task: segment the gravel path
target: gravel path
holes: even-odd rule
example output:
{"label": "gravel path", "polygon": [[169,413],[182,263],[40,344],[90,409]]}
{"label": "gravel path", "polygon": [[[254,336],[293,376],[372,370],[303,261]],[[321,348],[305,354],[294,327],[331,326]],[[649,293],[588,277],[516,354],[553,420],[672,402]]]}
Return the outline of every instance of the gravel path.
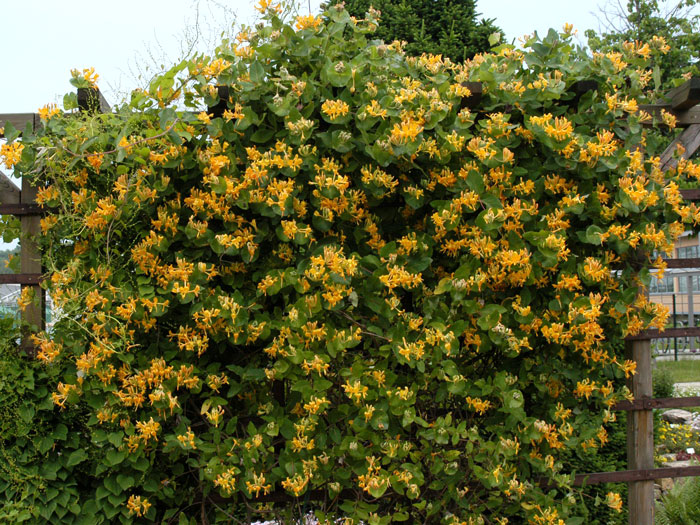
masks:
{"label": "gravel path", "polygon": [[675,386],[676,393],[679,394],[685,393],[691,391],[700,394],[700,382],[687,382],[685,383],[676,383]]}

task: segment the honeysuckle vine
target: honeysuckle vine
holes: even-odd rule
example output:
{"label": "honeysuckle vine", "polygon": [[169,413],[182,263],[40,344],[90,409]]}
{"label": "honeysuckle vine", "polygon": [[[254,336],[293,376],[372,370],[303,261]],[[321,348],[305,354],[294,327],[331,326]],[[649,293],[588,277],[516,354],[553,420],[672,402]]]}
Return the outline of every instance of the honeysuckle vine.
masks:
{"label": "honeysuckle vine", "polygon": [[[185,60],[108,115],[45,110],[43,128],[1,146],[4,162],[39,186],[38,201],[52,211],[41,220],[48,289],[60,314],[51,332],[37,334],[38,358],[63,377],[52,397],[57,410],[81,402],[91,408],[91,438],[105,453],[94,469],[108,480],[129,475],[128,500],[117,507],[96,492],[97,507],[112,505],[122,521],[166,521],[177,515],[226,522],[246,510],[259,518],[314,512],[321,521],[344,517],[347,523],[576,523],[585,505],[560,459],[565,450],[593,453],[606,443],[612,405],[628,396],[623,380],[635,371],[622,352],[622,338],[652,326],[664,327],[667,312],[644,297],[658,253],[669,252],[678,234],[698,221],[698,208],[681,200],[678,185],[700,177],[698,164],[681,159],[672,171],[660,170],[658,143],[638,103],[654,96],[646,59],[667,49],[662,39],[626,45],[624,52],[590,56],[572,44],[572,28],[529,39],[521,50],[507,44],[458,65],[438,56],[406,57],[399,43],[372,42],[378,12],[353,20],[339,4],[322,15],[287,20],[273,3],[262,0],[263,22],[221,45],[214,56]],[[597,80],[597,88],[577,98],[568,90],[579,80]],[[481,104],[470,109],[468,80],[484,85]],[[76,85],[94,83],[94,72],[74,75]],[[228,88],[223,110],[209,111],[222,102],[220,85]],[[622,500],[611,492],[606,503],[619,509]]]}

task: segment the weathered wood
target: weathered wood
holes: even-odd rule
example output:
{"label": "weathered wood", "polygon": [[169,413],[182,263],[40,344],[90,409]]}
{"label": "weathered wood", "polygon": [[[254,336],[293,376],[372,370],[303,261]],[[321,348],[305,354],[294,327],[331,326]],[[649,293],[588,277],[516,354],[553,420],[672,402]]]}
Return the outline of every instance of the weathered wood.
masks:
{"label": "weathered wood", "polygon": [[677,328],[667,328],[662,331],[655,329],[644,330],[637,334],[628,336],[624,339],[627,341],[647,341],[653,339],[679,337],[700,337],[700,327],[681,327]]}
{"label": "weathered wood", "polygon": [[20,203],[14,204],[6,204],[2,203],[0,206],[0,215],[6,214],[9,215],[22,216],[29,215],[40,216],[44,214],[44,212],[40,206],[36,204],[24,204]]}
{"label": "weathered wood", "polygon": [[[12,181],[8,176],[1,172],[0,173],[0,205],[7,204],[16,204],[20,202],[20,190]],[[0,210],[0,214],[7,213]]]}
{"label": "weathered wood", "polygon": [[700,78],[695,77],[688,80],[683,84],[673,89],[667,94],[665,98],[670,101],[671,107],[675,110],[686,110],[700,103]]}
{"label": "weathered wood", "polygon": [[624,401],[613,405],[612,409],[616,411],[630,411],[669,408],[676,408],[695,407],[700,406],[700,396],[694,396],[692,397],[668,398],[652,398],[636,399],[632,401]]}
{"label": "weathered wood", "polygon": [[[40,234],[40,217],[33,215],[25,215],[20,218],[21,233],[20,244],[20,274],[42,274],[41,254],[35,238]],[[22,320],[28,325],[23,328],[21,346],[32,358],[35,354],[35,349],[29,337],[32,331],[45,329],[45,294],[42,288],[37,284],[22,284],[22,289],[32,287],[36,301],[28,306],[22,313]],[[37,193],[37,188],[33,187],[26,178],[22,180],[21,204],[34,204]]]}
{"label": "weathered wood", "polygon": [[700,200],[700,189],[683,189],[685,190],[680,190],[681,196],[686,200],[692,201],[696,201]]}
{"label": "weathered wood", "polygon": [[[643,104],[638,106],[640,110],[649,113],[653,119],[658,123],[662,123],[661,111],[665,110],[676,117],[678,127],[687,127],[694,124],[700,124],[700,107],[695,106],[687,110],[679,111],[675,111],[670,104]],[[654,125],[652,121],[643,123],[648,126]]]}
{"label": "weathered wood", "polygon": [[31,285],[35,285],[40,283],[42,279],[42,275],[37,273],[35,274],[20,273],[18,274],[0,274],[0,284],[14,284]]}
{"label": "weathered wood", "polygon": [[[690,466],[688,467],[668,467],[645,469],[640,469],[610,472],[604,472],[585,474],[579,474],[575,476],[574,485],[577,486],[617,482],[650,482],[653,489],[653,480],[665,478],[692,477],[700,476],[700,466]],[[634,522],[630,521],[630,524],[635,523],[651,523],[648,521],[640,521]],[[630,501],[630,513],[632,510],[631,499]]]}
{"label": "weathered wood", "polygon": [[[33,130],[38,119],[37,115],[33,113],[12,113],[10,114],[0,114],[0,129],[4,128],[8,123],[18,130],[23,131],[29,123]],[[0,133],[0,138],[4,137],[4,133]]]}
{"label": "weathered wood", "polygon": [[696,268],[700,268],[700,258],[680,258],[678,259],[664,259],[667,268],[680,269]]}
{"label": "weathered wood", "polygon": [[[629,470],[639,470],[654,469],[653,414],[651,410],[631,411],[627,417],[627,454]],[[636,372],[627,381],[628,387],[636,399],[652,397],[652,366],[650,341],[637,341],[626,342],[626,350],[627,358],[633,360],[636,364]],[[654,525],[654,484],[652,479],[629,481],[629,525]]]}
{"label": "weathered wood", "polygon": [[693,124],[688,127],[674,140],[669,145],[660,156],[661,165],[661,169],[665,171],[676,167],[678,162],[675,156],[678,144],[683,145],[684,151],[681,156],[684,159],[689,159],[697,150],[700,146],[700,124]]}
{"label": "weathered wood", "polygon": [[77,88],[77,94],[78,106],[81,111],[95,111],[101,113],[106,113],[111,111],[110,106],[98,88]]}

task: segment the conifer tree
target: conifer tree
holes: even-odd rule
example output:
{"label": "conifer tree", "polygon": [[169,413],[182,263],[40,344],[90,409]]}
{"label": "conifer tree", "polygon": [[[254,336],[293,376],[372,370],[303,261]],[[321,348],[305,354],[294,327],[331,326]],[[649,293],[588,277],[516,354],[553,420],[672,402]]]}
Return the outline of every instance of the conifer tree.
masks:
{"label": "conifer tree", "polygon": [[490,19],[479,19],[475,0],[346,0],[345,6],[352,16],[363,17],[371,6],[381,12],[381,24],[376,36],[386,42],[397,40],[408,42],[404,49],[410,55],[418,55],[424,52],[441,55],[456,61],[461,61],[477,53],[486,51],[490,48],[488,37],[499,30]]}

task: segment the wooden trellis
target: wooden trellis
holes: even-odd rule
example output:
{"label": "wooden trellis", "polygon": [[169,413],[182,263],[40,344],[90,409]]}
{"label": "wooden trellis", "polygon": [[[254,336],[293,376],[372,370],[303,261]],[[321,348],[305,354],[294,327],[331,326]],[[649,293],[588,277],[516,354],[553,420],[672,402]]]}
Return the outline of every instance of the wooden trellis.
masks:
{"label": "wooden trellis", "polygon": [[[629,523],[633,525],[652,525],[654,520],[654,479],[700,476],[700,466],[654,468],[653,409],[700,406],[700,396],[694,397],[653,399],[652,394],[652,361],[650,340],[662,336],[658,330],[647,330],[626,340],[626,357],[636,362],[636,374],[627,381],[634,401],[618,403],[613,409],[630,412],[627,419],[627,453],[629,470],[575,475],[575,485],[621,482],[629,483]],[[42,277],[41,255],[34,237],[40,233],[40,216],[44,213],[35,202],[36,190],[24,179],[19,190],[9,178],[0,172],[0,213],[18,216],[21,222],[21,270],[19,274],[0,275],[0,284],[15,284],[33,288],[40,301],[28,307],[22,314],[22,320],[34,329],[41,330],[45,324],[45,294],[40,285]],[[678,144],[684,147],[683,158],[689,158],[700,146],[700,78],[693,78],[670,92],[660,103],[639,106],[656,120],[661,120],[662,109],[676,117],[678,126],[685,129],[666,149],[660,157],[663,169],[673,168],[677,164],[676,155]],[[77,92],[80,111],[110,111],[109,106],[98,89],[82,88]],[[42,124],[37,113],[0,114],[0,129],[9,123],[19,130],[33,130]],[[473,94],[465,104],[472,108],[477,108],[482,96],[481,83],[470,82],[465,84]],[[700,327],[666,329],[663,337],[700,336]],[[594,81],[583,81],[571,86],[570,91],[576,100],[585,93],[598,88]],[[668,259],[667,268],[700,268],[700,258],[688,259]],[[700,201],[700,189],[680,191],[685,200]],[[22,340],[23,349],[33,356],[35,351],[26,332]],[[208,109],[208,113],[221,114],[225,108],[221,103]],[[228,99],[228,87],[218,86],[221,100]],[[270,495],[269,500],[279,501],[274,495]]]}

